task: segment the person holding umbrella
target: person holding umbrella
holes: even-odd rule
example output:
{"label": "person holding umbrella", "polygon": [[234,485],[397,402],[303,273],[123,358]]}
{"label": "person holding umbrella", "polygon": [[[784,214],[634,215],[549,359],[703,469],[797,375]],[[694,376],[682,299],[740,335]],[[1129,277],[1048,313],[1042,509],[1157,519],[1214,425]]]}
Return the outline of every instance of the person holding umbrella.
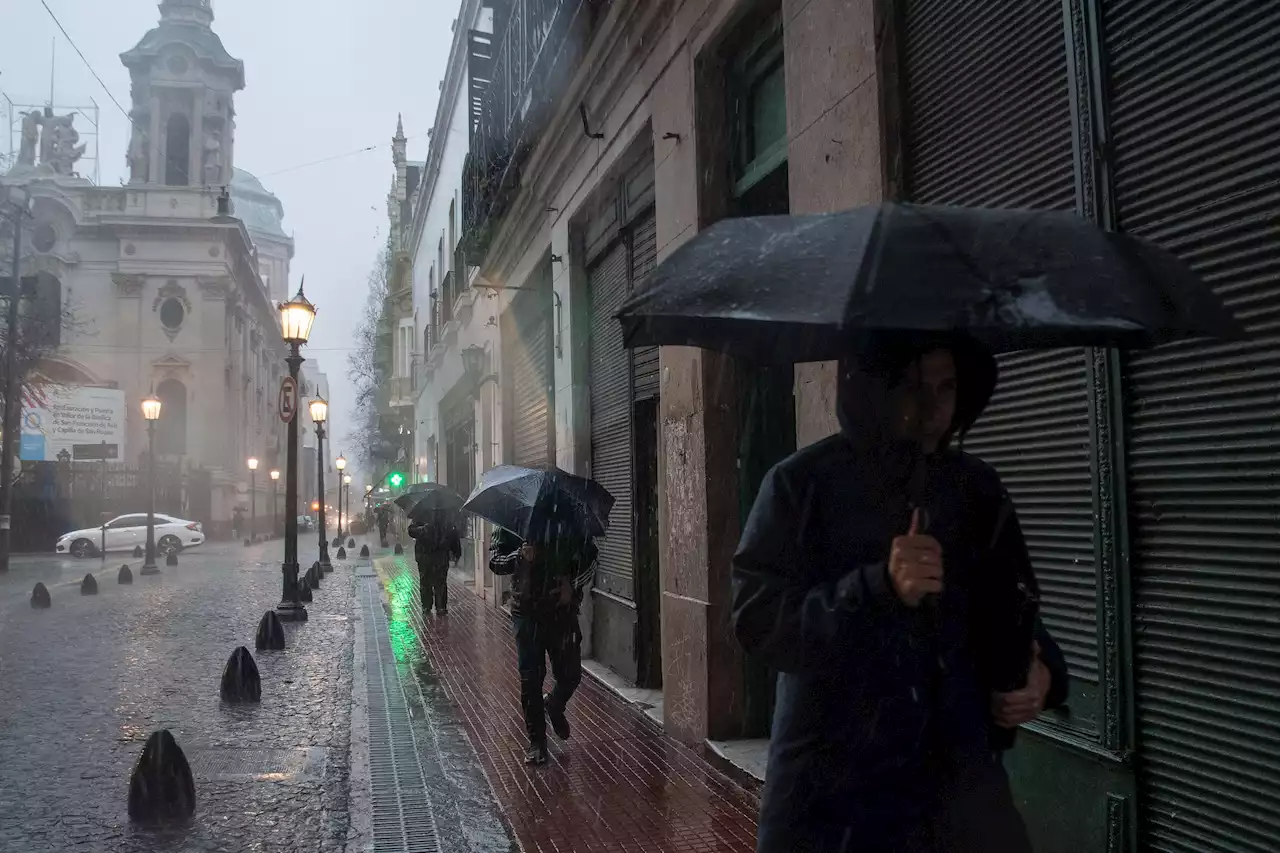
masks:
{"label": "person holding umbrella", "polygon": [[[464,507],[498,525],[491,538],[489,568],[496,575],[513,577],[512,609],[521,689],[521,706],[529,739],[526,763],[540,765],[547,762],[547,720],[560,740],[568,740],[571,732],[565,709],[581,679],[581,633],[578,616],[584,589],[595,576],[598,552],[593,538],[605,532],[613,498],[596,483],[553,468],[543,470],[502,466],[487,473]],[[548,659],[555,684],[550,692],[543,694]]]}
{"label": "person holding umbrella", "polygon": [[446,615],[448,611],[447,580],[450,561],[456,562],[462,556],[461,539],[456,522],[447,510],[439,508],[423,514],[413,516],[407,532],[415,541],[415,557],[419,571],[422,603],[424,614],[429,613],[434,605],[437,615]]}
{"label": "person holding umbrella", "polygon": [[731,571],[733,628],[742,647],[780,673],[757,843],[759,853],[970,853],[1022,853],[1031,847],[1000,760],[1018,725],[1066,699],[1067,673],[1061,653],[1038,620],[1038,589],[1013,504],[992,467],[958,449],[965,432],[980,416],[997,382],[994,352],[1063,347],[1145,347],[1192,336],[1240,337],[1243,328],[1206,284],[1176,257],[1132,235],[1106,231],[1070,213],[882,204],[832,214],[732,219],[715,224],[666,257],[619,312],[626,346],[695,346],[786,363],[839,360],[837,407],[841,431],[780,461],[765,477],[744,527]]}

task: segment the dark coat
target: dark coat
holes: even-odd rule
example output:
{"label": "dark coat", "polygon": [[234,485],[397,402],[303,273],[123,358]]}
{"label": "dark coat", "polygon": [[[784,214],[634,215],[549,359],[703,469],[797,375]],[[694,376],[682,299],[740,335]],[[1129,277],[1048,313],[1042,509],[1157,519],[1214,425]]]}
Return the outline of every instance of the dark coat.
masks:
{"label": "dark coat", "polygon": [[[745,525],[732,570],[732,624],[743,648],[780,673],[759,827],[758,851],[798,853],[931,850],[921,833],[937,807],[942,767],[993,761],[993,754],[1011,745],[1013,734],[993,727],[987,705],[994,681],[1005,679],[1001,626],[1007,624],[1002,592],[1021,579],[1034,589],[1034,577],[1016,515],[995,471],[975,457],[947,449],[916,465],[894,464],[894,449],[867,432],[885,412],[865,385],[841,382],[842,409],[844,432],[795,453],[768,472]],[[942,544],[945,560],[945,591],[934,605],[911,610],[898,601],[886,569],[890,542],[909,528],[911,480],[923,476],[931,519],[929,532]],[[976,379],[967,363],[959,381],[971,394],[956,406],[966,428],[985,403],[995,377]],[[1059,649],[1040,627],[1037,637],[1054,678],[1050,704],[1064,701],[1068,675]],[[971,398],[975,387],[983,397],[979,404]]]}
{"label": "dark coat", "polygon": [[538,547],[538,558],[530,564],[521,557],[520,550],[524,542],[517,534],[503,528],[495,528],[490,540],[489,555],[489,568],[497,576],[513,576],[512,602],[512,616],[530,613],[544,605],[553,609],[558,598],[557,588],[563,578],[567,578],[573,589],[573,605],[575,609],[580,602],[585,588],[594,578],[598,554],[597,546],[591,540],[575,536],[548,536]]}
{"label": "dark coat", "polygon": [[408,533],[415,541],[415,558],[418,563],[433,568],[439,568],[447,566],[450,560],[459,560],[462,554],[460,533],[455,523],[451,521],[427,523],[416,522],[409,525]]}

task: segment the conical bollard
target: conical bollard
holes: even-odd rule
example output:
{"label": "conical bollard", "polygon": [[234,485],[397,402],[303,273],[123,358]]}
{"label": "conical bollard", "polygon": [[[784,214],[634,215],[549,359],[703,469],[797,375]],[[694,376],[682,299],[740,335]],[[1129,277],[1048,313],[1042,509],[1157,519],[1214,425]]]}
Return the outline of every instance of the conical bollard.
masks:
{"label": "conical bollard", "polygon": [[124,585],[133,583],[133,576],[128,564],[121,565],[118,575],[118,583]]}
{"label": "conical bollard", "polygon": [[31,607],[39,609],[43,609],[51,607],[51,597],[47,588],[43,583],[37,582],[34,586],[30,601]]}
{"label": "conical bollard", "polygon": [[168,551],[165,562],[166,566],[178,566],[178,555],[176,551]]}
{"label": "conical bollard", "polygon": [[132,555],[135,558],[140,558],[144,556],[143,548],[138,544],[133,550]]}
{"label": "conical bollard", "polygon": [[130,778],[128,801],[128,812],[131,819],[137,822],[173,821],[190,818],[194,813],[196,805],[194,779],[187,759],[168,730],[158,730],[149,737]]}
{"label": "conical bollard", "polygon": [[330,547],[336,548],[341,545],[341,539],[338,537],[334,537],[330,544]]}
{"label": "conical bollard", "polygon": [[361,546],[360,557],[364,558],[368,558],[370,556],[370,552],[369,548],[367,544]]}
{"label": "conical bollard", "polygon": [[394,555],[403,555],[404,551],[403,547],[398,541],[394,548]]}
{"label": "conical bollard", "polygon": [[353,537],[348,539],[347,547],[352,549],[356,546],[356,542]]}
{"label": "conical bollard", "polygon": [[321,581],[324,573],[320,563],[316,561],[309,570],[309,584],[313,590],[319,589],[321,585]]}
{"label": "conical bollard", "polygon": [[220,697],[222,701],[234,703],[247,702],[257,702],[261,700],[261,677],[255,661],[246,647],[240,646],[235,649],[227,663],[222,676],[220,687]]}
{"label": "conical bollard", "polygon": [[285,650],[285,636],[282,623],[274,610],[270,610],[265,612],[259,624],[255,639],[255,646],[258,651],[269,650]]}
{"label": "conical bollard", "polygon": [[304,603],[312,603],[314,598],[311,585],[307,580],[305,576],[299,578],[299,599]]}
{"label": "conical bollard", "polygon": [[98,592],[98,585],[96,580],[92,573],[88,573],[82,581],[80,590],[82,595],[96,595]]}
{"label": "conical bollard", "polygon": [[340,560],[347,560],[347,553],[345,547],[339,546],[337,553],[337,558]]}

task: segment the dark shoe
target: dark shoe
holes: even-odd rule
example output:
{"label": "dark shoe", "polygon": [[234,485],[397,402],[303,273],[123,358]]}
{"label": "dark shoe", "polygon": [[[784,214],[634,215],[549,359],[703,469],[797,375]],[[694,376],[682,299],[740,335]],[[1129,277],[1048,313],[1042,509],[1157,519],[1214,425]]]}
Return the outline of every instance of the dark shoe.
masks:
{"label": "dark shoe", "polygon": [[547,717],[556,735],[562,740],[568,740],[570,736],[570,726],[563,707],[555,703],[549,693],[544,696],[544,705]]}
{"label": "dark shoe", "polygon": [[545,744],[531,744],[526,751],[525,758],[525,763],[529,765],[543,765],[547,763],[548,757],[547,749]]}

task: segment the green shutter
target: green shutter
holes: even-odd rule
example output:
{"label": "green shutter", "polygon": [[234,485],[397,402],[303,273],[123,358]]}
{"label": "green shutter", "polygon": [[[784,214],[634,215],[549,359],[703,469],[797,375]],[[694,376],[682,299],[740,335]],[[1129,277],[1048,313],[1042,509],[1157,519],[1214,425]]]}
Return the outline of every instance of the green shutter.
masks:
{"label": "green shutter", "polygon": [[[903,21],[903,60],[906,95],[905,147],[908,196],[914,202],[973,206],[1073,209],[1077,206],[1062,5],[1058,0],[1011,0],[1001,3],[964,4],[906,0]],[[1014,497],[1043,594],[1044,622],[1065,651],[1073,676],[1072,725],[1090,732],[1096,730],[1098,661],[1093,478],[1086,359],[1082,350],[1017,353],[1000,358],[1001,379],[993,400],[964,447],[994,465]]]}
{"label": "green shutter", "polygon": [[1113,190],[1119,228],[1153,239],[1193,264],[1233,306],[1252,332],[1251,340],[1229,344],[1182,344],[1126,356],[1124,373],[1131,568],[1134,589],[1140,834],[1143,850],[1273,853],[1280,849],[1280,233],[1280,6],[1273,2],[1168,2],[1164,0],[1108,0],[1102,4],[1108,67]]}

